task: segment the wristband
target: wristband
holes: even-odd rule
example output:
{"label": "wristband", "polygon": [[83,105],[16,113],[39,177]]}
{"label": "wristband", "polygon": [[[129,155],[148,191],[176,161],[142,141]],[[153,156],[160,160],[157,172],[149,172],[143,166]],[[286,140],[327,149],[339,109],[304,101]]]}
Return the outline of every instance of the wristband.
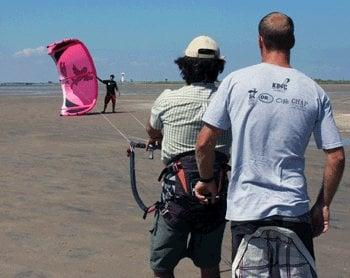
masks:
{"label": "wristband", "polygon": [[208,183],[213,181],[215,178],[216,177],[207,178],[205,179],[200,177],[199,181],[204,183]]}

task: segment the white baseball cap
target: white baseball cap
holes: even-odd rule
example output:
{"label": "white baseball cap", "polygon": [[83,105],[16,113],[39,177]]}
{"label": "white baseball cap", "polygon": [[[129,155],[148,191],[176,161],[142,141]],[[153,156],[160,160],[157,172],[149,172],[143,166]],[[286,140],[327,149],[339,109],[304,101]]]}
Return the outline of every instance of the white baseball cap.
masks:
{"label": "white baseball cap", "polygon": [[209,37],[204,35],[195,38],[190,42],[185,51],[185,56],[189,57],[198,58],[211,58],[224,59],[224,56],[220,56],[220,49],[216,41]]}

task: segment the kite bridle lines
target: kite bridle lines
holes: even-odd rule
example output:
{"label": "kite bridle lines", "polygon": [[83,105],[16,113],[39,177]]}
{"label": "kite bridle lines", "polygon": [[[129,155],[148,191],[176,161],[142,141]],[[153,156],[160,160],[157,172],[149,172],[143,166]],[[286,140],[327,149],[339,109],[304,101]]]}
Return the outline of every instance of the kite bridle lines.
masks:
{"label": "kite bridle lines", "polygon": [[[142,200],[138,192],[137,187],[135,168],[135,148],[141,148],[147,150],[149,153],[149,159],[154,159],[154,150],[160,149],[160,144],[152,145],[148,145],[142,142],[135,142],[130,140],[127,134],[121,131],[116,125],[112,123],[110,119],[104,115],[105,114],[100,113],[113,129],[119,133],[128,143],[129,147],[127,151],[127,155],[129,158],[129,168],[131,187],[133,196],[136,202],[140,208],[143,212],[143,219],[145,219],[148,213],[150,213],[156,210],[158,206],[158,202],[156,202],[150,206],[146,206]],[[130,112],[128,112],[141,126],[145,128],[145,127],[139,119]],[[141,138],[137,138],[144,141],[145,140]]]}
{"label": "kite bridle lines", "polygon": [[112,127],[113,128],[129,143],[131,142],[130,140],[125,133],[124,133],[109,120],[109,118],[104,115],[105,114],[100,113],[104,118]]}
{"label": "kite bridle lines", "polygon": [[[143,212],[143,219],[145,219],[148,213],[155,211],[158,207],[159,202],[157,202],[150,206],[146,206],[139,195],[137,188],[136,176],[135,169],[135,149],[140,148],[145,149],[149,151],[149,159],[153,159],[153,154],[154,150],[161,148],[160,145],[152,146],[147,146],[147,143],[134,142],[128,138],[127,134],[123,133],[117,126],[112,123],[108,117],[101,113],[101,114],[114,130],[116,131],[128,142],[129,146],[127,153],[129,157],[129,162],[130,178],[132,193],[135,200],[138,205]],[[230,260],[226,258],[223,254],[220,255],[223,261],[229,268],[225,270],[219,272],[227,272],[231,270],[231,264]],[[128,111],[128,112],[141,126],[145,128],[145,127],[140,120],[135,117],[132,113]],[[133,137],[140,140],[145,142],[146,140],[139,138]],[[223,245],[223,248],[230,249],[224,245]]]}

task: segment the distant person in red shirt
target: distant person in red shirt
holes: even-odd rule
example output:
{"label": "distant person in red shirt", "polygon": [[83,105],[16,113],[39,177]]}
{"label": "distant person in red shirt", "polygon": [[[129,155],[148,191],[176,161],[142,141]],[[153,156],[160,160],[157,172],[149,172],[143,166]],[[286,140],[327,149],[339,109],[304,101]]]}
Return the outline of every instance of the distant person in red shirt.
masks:
{"label": "distant person in red shirt", "polygon": [[118,93],[118,97],[120,97],[120,93],[118,89],[116,81],[114,81],[114,77],[115,77],[112,73],[110,76],[110,79],[106,80],[103,80],[98,77],[97,78],[99,81],[105,84],[106,84],[106,94],[104,104],[104,108],[102,112],[100,113],[105,113],[108,104],[112,99],[112,112],[115,113],[116,97],[116,93]]}

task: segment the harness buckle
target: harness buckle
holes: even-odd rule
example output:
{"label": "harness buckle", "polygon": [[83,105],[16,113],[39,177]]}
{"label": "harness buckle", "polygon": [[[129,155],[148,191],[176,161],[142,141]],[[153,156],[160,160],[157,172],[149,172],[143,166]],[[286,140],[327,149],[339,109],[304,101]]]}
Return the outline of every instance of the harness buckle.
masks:
{"label": "harness buckle", "polygon": [[171,168],[172,166],[173,173],[176,174],[180,171],[181,168],[182,170],[182,166],[181,162],[177,161],[173,163],[172,162]]}

